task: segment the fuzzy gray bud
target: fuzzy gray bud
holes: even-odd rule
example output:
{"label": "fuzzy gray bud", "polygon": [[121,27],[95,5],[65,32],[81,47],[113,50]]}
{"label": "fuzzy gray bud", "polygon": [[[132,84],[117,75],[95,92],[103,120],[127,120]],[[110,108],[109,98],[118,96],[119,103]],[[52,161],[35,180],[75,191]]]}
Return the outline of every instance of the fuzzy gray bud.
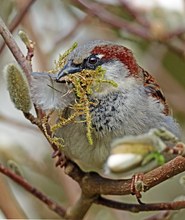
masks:
{"label": "fuzzy gray bud", "polygon": [[25,76],[21,69],[19,68],[14,64],[9,64],[5,67],[4,71],[7,83],[7,88],[9,92],[10,97],[16,108],[26,113],[30,111],[31,107],[31,102],[29,90],[29,86]]}

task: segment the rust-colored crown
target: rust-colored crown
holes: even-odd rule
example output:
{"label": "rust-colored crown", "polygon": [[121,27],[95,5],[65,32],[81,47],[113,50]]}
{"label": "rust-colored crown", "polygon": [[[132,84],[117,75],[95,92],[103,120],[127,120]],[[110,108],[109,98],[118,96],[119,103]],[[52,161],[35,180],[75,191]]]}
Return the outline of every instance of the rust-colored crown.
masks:
{"label": "rust-colored crown", "polygon": [[130,74],[137,75],[139,70],[139,68],[134,57],[132,51],[127,48],[123,46],[117,45],[99,45],[101,46],[96,46],[91,52],[91,53],[96,54],[100,54],[104,55],[103,58],[103,59],[108,60],[115,60],[113,59],[119,60],[125,65],[126,65],[129,70],[130,70]]}

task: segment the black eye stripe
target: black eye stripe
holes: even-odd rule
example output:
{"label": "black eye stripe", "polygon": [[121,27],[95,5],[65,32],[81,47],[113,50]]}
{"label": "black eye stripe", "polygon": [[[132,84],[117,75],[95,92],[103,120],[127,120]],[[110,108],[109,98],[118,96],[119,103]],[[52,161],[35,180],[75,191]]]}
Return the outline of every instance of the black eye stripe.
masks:
{"label": "black eye stripe", "polygon": [[82,70],[83,69],[90,69],[94,70],[99,66],[105,63],[109,63],[111,61],[108,61],[102,58],[99,58],[97,54],[91,54],[89,57],[85,58],[81,64],[77,64],[74,66],[80,66]]}
{"label": "black eye stripe", "polygon": [[81,70],[86,69],[90,69],[94,70],[99,66],[105,63],[109,63],[112,62],[103,58],[99,58],[97,54],[91,54],[90,56],[84,59],[82,63],[74,63],[73,60],[71,60],[72,64],[71,65],[75,67],[79,67]]}

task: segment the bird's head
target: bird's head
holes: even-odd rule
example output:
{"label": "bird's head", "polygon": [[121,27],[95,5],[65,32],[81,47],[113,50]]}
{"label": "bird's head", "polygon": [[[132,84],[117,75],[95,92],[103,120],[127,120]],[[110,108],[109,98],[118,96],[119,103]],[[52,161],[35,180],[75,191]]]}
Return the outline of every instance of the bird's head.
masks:
{"label": "bird's head", "polygon": [[[139,67],[134,57],[132,52],[127,48],[123,46],[114,44],[114,43],[108,41],[94,40],[96,41],[91,41],[81,46],[78,46],[73,52],[69,54],[65,65],[58,74],[57,78],[57,82],[64,82],[64,76],[71,74],[74,74],[83,70],[96,70],[97,67],[102,67],[105,71],[105,80],[113,80],[118,85],[118,89],[121,86],[126,89],[136,83],[135,80],[139,79]],[[105,94],[112,89],[115,90],[113,87],[105,85],[103,91],[101,89],[101,93]]]}

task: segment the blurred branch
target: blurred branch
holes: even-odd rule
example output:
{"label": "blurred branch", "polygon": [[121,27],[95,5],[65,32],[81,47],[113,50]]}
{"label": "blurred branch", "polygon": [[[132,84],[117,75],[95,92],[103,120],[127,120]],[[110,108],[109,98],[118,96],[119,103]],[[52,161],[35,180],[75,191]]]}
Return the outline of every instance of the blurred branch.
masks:
{"label": "blurred branch", "polygon": [[0,187],[1,191],[0,202],[0,208],[4,215],[5,215],[6,219],[27,219],[27,218],[24,212],[19,205],[15,198],[11,192],[11,191],[8,185],[6,180],[5,180],[2,175],[0,178]]}
{"label": "blurred branch", "polygon": [[[134,6],[130,4],[128,0],[119,0],[120,3],[127,11],[137,22],[139,24],[144,27],[150,31],[151,25],[149,21],[143,16],[143,13],[141,16],[141,14]],[[176,37],[183,36],[181,35],[185,34],[185,28],[183,27],[182,27],[165,34],[162,38],[163,43],[164,42],[173,38]]]}
{"label": "blurred branch", "polygon": [[148,21],[143,15],[144,14],[140,15],[142,14],[130,4],[128,0],[119,0],[120,3],[123,8],[135,19],[138,23],[147,28],[151,27],[150,26],[150,23]]}
{"label": "blurred branch", "polygon": [[33,126],[28,124],[28,125],[17,120],[13,118],[11,118],[8,116],[1,114],[0,115],[0,122],[8,123],[9,124],[20,128],[21,129],[30,129],[34,131],[38,131],[38,128],[34,127]]}
{"label": "blurred branch", "polygon": [[[28,0],[26,1],[25,2],[24,6],[20,11],[17,15],[16,15],[14,19],[13,18],[11,23],[11,25],[10,23],[8,30],[9,28],[10,32],[13,32],[15,29],[19,24],[26,14],[30,8],[31,6],[36,0]],[[5,42],[4,41],[0,47],[0,53],[2,52],[5,46]]]}
{"label": "blurred branch", "polygon": [[185,52],[184,48],[181,48],[169,43],[170,42],[165,42],[164,40],[163,44],[167,46],[167,48],[175,53],[180,57],[185,59]]}
{"label": "blurred branch", "polygon": [[76,23],[70,31],[64,36],[63,37],[63,32],[58,34],[55,40],[54,46],[57,47],[61,42],[63,43],[67,40],[78,31],[79,31],[79,28],[83,25],[84,25],[88,22],[90,17],[88,16],[90,15],[86,15],[83,19],[77,21]]}
{"label": "blurred branch", "polygon": [[33,196],[37,198],[48,206],[48,208],[57,213],[59,216],[64,217],[65,213],[65,209],[52,200],[36,188],[34,187],[24,179],[20,176],[14,173],[9,169],[5,167],[1,164],[0,165],[0,172],[12,179],[15,182],[25,189],[26,191],[30,192]]}
{"label": "blurred branch", "polygon": [[97,197],[97,195],[92,196],[86,195],[82,192],[80,197],[78,201],[71,207],[67,209],[66,216],[67,219],[75,220],[79,219],[78,220],[84,219],[83,218],[87,212],[89,208],[90,208],[94,201]]}
{"label": "blurred branch", "polygon": [[162,211],[159,213],[152,216],[150,216],[144,219],[145,220],[166,220],[170,219],[170,218],[172,214],[170,210],[165,210],[167,211]]}
{"label": "blurred branch", "polygon": [[[29,36],[29,38],[33,40],[33,42],[37,42],[37,45],[34,52],[34,59],[38,61],[37,64],[39,64],[38,69],[47,69],[48,64],[47,59],[46,53],[43,53],[41,46],[40,48],[39,40],[40,34],[39,36],[36,30],[31,16],[29,15],[31,14],[29,10],[24,17],[24,18],[21,22],[21,26],[24,31],[25,29]],[[25,1],[23,0],[17,0],[17,6],[20,11],[21,11],[25,4]]]}
{"label": "blurred branch", "polygon": [[150,39],[150,33],[144,28],[140,26],[134,26],[129,23],[129,22],[122,19],[120,17],[113,14],[104,9],[100,4],[94,3],[88,1],[82,0],[71,0],[75,3],[73,4],[79,3],[89,14],[97,16],[100,20],[108,24],[121,29],[137,36],[139,36],[146,40]]}
{"label": "blurred branch", "polygon": [[182,47],[182,48],[174,46],[171,44],[170,40],[176,37],[182,36],[185,32],[185,31],[184,27],[172,31],[167,33],[163,32],[156,35],[156,32],[155,25],[150,24],[148,21],[143,18],[141,19],[138,12],[132,7],[124,0],[119,0],[121,3],[131,16],[133,16],[137,22],[138,26],[134,25],[134,26],[129,22],[108,11],[98,3],[93,3],[89,1],[83,0],[72,0],[73,3],[78,6],[81,7],[90,14],[93,15],[97,16],[100,20],[114,27],[114,28],[118,28],[127,32],[143,39],[147,41],[154,41],[159,42],[165,45],[172,51],[178,55],[181,59],[185,60],[185,50],[183,46]]}
{"label": "blurred branch", "polygon": [[177,29],[168,33],[164,38],[163,40],[166,41],[164,40],[169,40],[175,37],[179,37],[185,34],[185,28],[183,27],[178,29]]}

